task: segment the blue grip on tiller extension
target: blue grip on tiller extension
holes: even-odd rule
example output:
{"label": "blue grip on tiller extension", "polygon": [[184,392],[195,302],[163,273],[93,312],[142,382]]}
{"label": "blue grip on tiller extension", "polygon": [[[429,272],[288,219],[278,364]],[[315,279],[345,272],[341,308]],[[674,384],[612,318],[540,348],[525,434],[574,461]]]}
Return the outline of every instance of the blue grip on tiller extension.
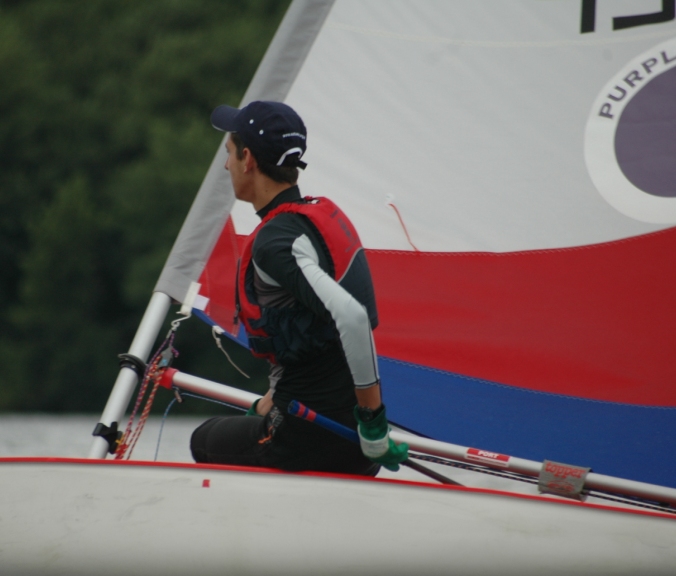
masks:
{"label": "blue grip on tiller extension", "polygon": [[354,443],[360,444],[359,437],[357,432],[341,424],[319,414],[298,401],[292,400],[288,406],[288,412],[292,415],[308,421],[313,422],[333,432]]}
{"label": "blue grip on tiller extension", "polygon": [[[292,415],[307,421],[315,423],[324,428],[329,430],[354,443],[360,444],[359,436],[357,432],[314,411],[298,401],[292,400],[288,406],[288,412]],[[462,485],[416,462],[412,462],[410,458],[401,463],[443,484],[461,486]]]}

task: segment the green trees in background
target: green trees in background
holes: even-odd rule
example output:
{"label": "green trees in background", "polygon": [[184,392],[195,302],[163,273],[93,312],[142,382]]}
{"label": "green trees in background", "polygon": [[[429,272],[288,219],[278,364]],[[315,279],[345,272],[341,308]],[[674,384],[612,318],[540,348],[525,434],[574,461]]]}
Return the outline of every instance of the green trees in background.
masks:
{"label": "green trees in background", "polygon": [[[127,349],[168,253],[222,137],[209,126],[209,112],[220,103],[238,104],[289,3],[276,0],[44,0],[0,1],[0,348],[0,410],[100,411],[118,370],[116,354]],[[193,324],[179,329],[180,368],[221,380],[238,378],[211,343],[208,328]],[[251,370],[257,367],[241,357]]]}

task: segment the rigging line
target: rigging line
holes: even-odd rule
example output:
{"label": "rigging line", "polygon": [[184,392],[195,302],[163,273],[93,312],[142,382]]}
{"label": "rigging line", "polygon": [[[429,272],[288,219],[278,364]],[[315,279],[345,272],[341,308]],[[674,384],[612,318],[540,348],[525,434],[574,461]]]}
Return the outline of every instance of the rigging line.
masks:
{"label": "rigging line", "polygon": [[676,515],[676,510],[671,509],[668,505],[664,506],[660,504],[655,504],[638,499],[634,500],[634,499],[612,495],[609,493],[594,491],[588,492],[588,496],[596,498],[628,505],[669,514]]}
{"label": "rigging line", "polygon": [[[147,363],[135,404],[130,416],[127,426],[120,440],[115,453],[115,459],[123,459],[130,445],[136,442],[143,427],[140,420],[134,430],[134,421],[137,413],[142,403],[151,380],[156,374],[157,364],[163,352],[169,350],[173,354],[178,355],[173,345],[175,334],[175,329],[171,329],[160,346],[157,349],[148,363]],[[154,396],[153,390],[149,395]],[[146,401],[146,406],[150,398],[150,397]],[[130,451],[126,459],[129,459]]]}
{"label": "rigging line", "polygon": [[172,321],[171,324],[170,333],[172,332],[176,332],[181,322],[185,321],[191,317],[191,314],[183,314],[180,312],[176,313],[182,316],[182,317],[177,318]]}
{"label": "rigging line", "polygon": [[157,461],[161,442],[164,425],[170,410],[176,402],[182,403],[182,396],[190,397],[218,404],[244,412],[246,409],[239,406],[203,396],[180,391],[178,387],[175,386],[171,388],[174,390],[175,396],[170,402],[164,412],[161,423],[155,452],[154,461]]}
{"label": "rigging line", "polygon": [[142,413],[136,428],[127,442],[126,453],[126,459],[130,461],[132,453],[143,430],[146,422],[149,416],[156,393],[159,387],[161,375],[159,371],[153,373],[150,379],[153,381],[153,386],[147,399]]}
{"label": "rigging line", "polygon": [[403,229],[406,236],[407,240],[414,250],[414,251],[419,252],[419,249],[414,245],[401,215],[395,204],[389,201],[387,205],[391,207],[395,212]]}
{"label": "rigging line", "polygon": [[154,458],[154,461],[157,461],[160,446],[164,425],[169,412],[172,406],[177,402],[177,398],[175,396],[170,402],[164,412],[161,422],[158,437]]}
{"label": "rigging line", "polygon": [[212,327],[212,336],[213,336],[217,346],[223,353],[226,357],[230,364],[239,372],[248,379],[250,379],[250,376],[237,366],[235,362],[231,358],[227,351],[223,348],[219,335],[223,333],[223,330],[218,326],[214,324]]}
{"label": "rigging line", "polygon": [[[135,446],[142,432],[151,409],[163,373],[171,364],[174,358],[179,356],[178,350],[173,345],[177,329],[182,321],[190,317],[190,313],[173,321],[163,343],[159,346],[146,367],[135,405],[128,422],[127,427],[118,444],[115,454],[115,459],[130,459]],[[134,429],[134,422],[137,412],[152,381],[153,386],[145,402],[145,406],[137,424]]]}
{"label": "rigging line", "polygon": [[180,391],[180,389],[176,387],[173,387],[174,390],[179,392],[181,397],[190,397],[221,405],[230,408],[238,410],[238,411],[247,412],[249,408],[244,408],[240,406],[226,402],[218,400],[213,399],[205,396],[184,392]]}
{"label": "rigging line", "polygon": [[531,484],[537,484],[537,481],[529,477],[506,471],[499,471],[471,464],[449,460],[424,454],[419,454],[415,453],[410,455],[410,457],[438,464],[464,469],[469,471],[483,473],[489,475]]}
{"label": "rigging line", "polygon": [[[471,464],[449,460],[424,454],[415,454],[409,453],[409,457],[479,473],[485,474],[535,485],[539,482],[535,479],[515,473],[506,471],[499,471]],[[622,504],[675,515],[676,513],[671,507],[638,498],[625,497],[606,492],[594,490],[595,491],[586,490],[585,493],[589,497],[615,502]]]}

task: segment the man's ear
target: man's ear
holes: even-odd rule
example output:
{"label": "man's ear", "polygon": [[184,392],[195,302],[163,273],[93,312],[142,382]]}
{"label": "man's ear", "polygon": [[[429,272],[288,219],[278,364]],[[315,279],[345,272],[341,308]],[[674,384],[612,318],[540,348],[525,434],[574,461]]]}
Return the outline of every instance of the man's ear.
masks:
{"label": "man's ear", "polygon": [[245,147],[242,152],[243,158],[242,157],[244,170],[246,172],[250,172],[253,168],[257,167],[257,163],[255,158],[251,152],[250,149]]}

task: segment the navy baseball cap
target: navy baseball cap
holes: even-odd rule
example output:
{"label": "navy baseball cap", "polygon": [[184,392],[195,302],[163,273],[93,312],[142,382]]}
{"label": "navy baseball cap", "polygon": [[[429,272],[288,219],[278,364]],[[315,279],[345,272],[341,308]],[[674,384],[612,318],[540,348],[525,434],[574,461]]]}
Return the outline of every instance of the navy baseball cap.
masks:
{"label": "navy baseball cap", "polygon": [[211,120],[213,127],[221,131],[237,133],[246,147],[250,149],[257,160],[279,166],[297,167],[303,169],[307,166],[301,159],[306,149],[307,132],[303,121],[293,109],[284,103],[268,101],[255,101],[240,109],[225,105],[219,106],[212,111]]}

